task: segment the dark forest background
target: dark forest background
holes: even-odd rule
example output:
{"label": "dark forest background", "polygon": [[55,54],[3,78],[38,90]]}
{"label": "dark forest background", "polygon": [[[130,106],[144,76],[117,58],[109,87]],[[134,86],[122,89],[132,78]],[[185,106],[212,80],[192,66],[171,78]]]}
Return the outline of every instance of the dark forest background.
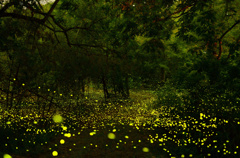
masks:
{"label": "dark forest background", "polygon": [[[183,140],[202,138],[206,143],[202,145],[190,146],[178,150],[172,148],[171,152],[177,156],[190,153],[194,155],[207,156],[216,154],[217,157],[234,156],[238,154],[240,122],[239,123],[240,80],[240,1],[236,0],[148,0],[144,1],[130,0],[62,0],[49,1],[33,0],[1,0],[0,5],[0,105],[2,127],[0,127],[2,140],[7,138],[9,130],[21,128],[19,121],[14,124],[14,119],[24,117],[27,123],[44,117],[45,121],[36,128],[43,129],[51,127],[46,120],[59,112],[63,116],[73,122],[73,118],[83,116],[89,117],[91,113],[96,113],[106,115],[103,111],[109,108],[110,113],[122,106],[133,107],[139,102],[146,100],[154,95],[153,99],[142,107],[137,107],[135,111],[143,109],[144,113],[137,117],[138,122],[148,115],[154,115],[155,132],[164,126],[156,122],[167,115],[171,118],[177,119],[181,127],[168,124],[165,128],[173,136],[174,131],[178,131],[177,138]],[[6,148],[7,139],[0,146],[0,153],[17,153],[14,148],[19,145],[12,142],[12,148]],[[180,134],[188,128],[189,135]],[[207,144],[214,144],[217,139],[219,144],[215,147]],[[31,114],[37,117],[25,118],[25,116]],[[123,115],[128,115],[129,113],[123,111]],[[197,130],[192,130],[196,127],[202,128]],[[19,151],[20,156],[26,154]]]}

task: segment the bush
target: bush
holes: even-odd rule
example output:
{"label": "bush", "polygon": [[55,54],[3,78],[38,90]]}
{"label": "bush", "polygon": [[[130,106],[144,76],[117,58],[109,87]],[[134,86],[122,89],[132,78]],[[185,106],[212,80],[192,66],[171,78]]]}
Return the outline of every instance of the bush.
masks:
{"label": "bush", "polygon": [[158,99],[156,107],[163,106],[168,106],[171,110],[172,112],[185,115],[199,115],[200,112],[207,114],[220,117],[222,118],[229,117],[229,112],[232,113],[231,117],[236,117],[239,112],[239,100],[240,100],[238,91],[240,88],[240,69],[240,64],[237,60],[222,61],[214,60],[216,59],[200,58],[195,63],[183,66],[173,77],[172,79],[165,83],[165,85],[159,88],[157,92],[158,94]]}

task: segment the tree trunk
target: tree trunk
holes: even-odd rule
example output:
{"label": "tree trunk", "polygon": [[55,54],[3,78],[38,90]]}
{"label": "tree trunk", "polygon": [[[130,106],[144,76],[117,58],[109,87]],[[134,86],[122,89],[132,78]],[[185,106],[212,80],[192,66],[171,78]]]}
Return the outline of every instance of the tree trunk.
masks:
{"label": "tree trunk", "polygon": [[81,81],[81,87],[82,93],[82,97],[84,97],[85,89],[85,84],[83,78]]}
{"label": "tree trunk", "polygon": [[50,110],[52,106],[54,96],[52,96],[49,104],[48,112],[50,112]]}
{"label": "tree trunk", "polygon": [[129,88],[129,78],[128,73],[125,78],[125,84],[126,90],[125,88],[126,92],[126,97],[127,99],[130,95]]}
{"label": "tree trunk", "polygon": [[102,77],[102,81],[104,94],[105,100],[109,97],[109,93],[108,92],[106,80],[104,74]]}

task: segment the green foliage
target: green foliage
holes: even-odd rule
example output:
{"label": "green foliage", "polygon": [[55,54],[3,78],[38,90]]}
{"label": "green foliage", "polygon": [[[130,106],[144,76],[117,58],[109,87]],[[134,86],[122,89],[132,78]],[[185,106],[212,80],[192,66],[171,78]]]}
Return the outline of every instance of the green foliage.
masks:
{"label": "green foliage", "polygon": [[181,113],[182,116],[191,115],[198,115],[200,112],[222,118],[226,118],[230,119],[229,109],[231,113],[231,119],[235,119],[235,118],[239,113],[238,93],[239,83],[239,76],[235,74],[240,70],[236,63],[238,61],[224,61],[220,62],[216,60],[203,57],[198,59],[198,60],[191,64],[187,64],[180,69],[168,84],[168,81],[164,86],[159,89],[158,96],[159,96],[158,105],[161,106],[170,105],[169,108],[176,107],[173,111],[178,114]]}
{"label": "green foliage", "polygon": [[[238,133],[239,128],[232,128],[239,123],[240,55],[239,51],[240,45],[239,29],[240,19],[239,0],[210,0],[206,1],[198,0],[166,1],[160,0],[148,1],[66,0],[57,1],[46,4],[38,0],[0,1],[0,105],[2,109],[11,110],[17,116],[25,110],[35,109],[42,119],[59,111],[63,112],[66,124],[79,123],[92,124],[100,124],[102,118],[107,117],[106,113],[115,113],[104,121],[110,123],[123,116],[119,121],[130,119],[127,123],[131,125],[135,122],[141,128],[155,127],[155,133],[161,133],[163,127],[167,130],[169,141],[164,144],[171,148],[165,148],[169,156],[186,157],[189,153],[199,157],[208,156],[204,153],[214,153],[213,157],[221,157],[214,148],[194,143],[185,146],[186,141],[203,139],[206,143],[213,144],[212,139],[218,139],[221,145]],[[0,126],[1,137],[5,142],[8,134],[17,135],[16,129],[25,134],[19,139],[31,139],[31,135],[37,143],[49,141],[52,136],[51,132],[36,134],[32,132],[26,133],[27,122],[35,121],[26,119],[26,123],[22,119],[12,121],[12,125],[7,125],[8,120],[3,120],[4,129]],[[156,110],[151,110],[151,105],[147,105],[139,95],[140,101],[135,103],[129,102],[127,98],[135,96],[130,89],[155,89],[158,96],[155,106]],[[12,138],[7,152],[14,152],[16,146],[25,146],[22,150],[29,148],[32,144],[25,141],[16,141]],[[37,130],[44,128],[51,129],[50,120],[37,123],[40,127],[31,127]],[[240,137],[236,137],[228,146],[230,152],[234,153]],[[62,132],[58,125],[56,133]],[[5,144],[1,144],[0,149],[6,148]],[[224,147],[216,147],[222,151]],[[88,97],[94,97],[89,102]],[[98,114],[99,119],[93,119]],[[148,104],[152,104],[152,97]],[[25,125],[18,127],[18,123]],[[164,145],[159,141],[157,145]],[[37,145],[36,150],[42,148]],[[89,91],[95,92],[89,95]]]}
{"label": "green foliage", "polygon": [[164,107],[175,108],[182,108],[184,106],[184,102],[183,97],[187,95],[187,92],[178,88],[177,88],[172,84],[168,82],[166,82],[164,86],[160,86],[157,91],[158,98],[156,108],[160,107]]}

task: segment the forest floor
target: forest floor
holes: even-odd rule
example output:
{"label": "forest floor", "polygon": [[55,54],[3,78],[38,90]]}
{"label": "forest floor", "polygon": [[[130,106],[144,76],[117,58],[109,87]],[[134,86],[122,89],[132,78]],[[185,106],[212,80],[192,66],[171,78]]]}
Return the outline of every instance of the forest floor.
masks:
{"label": "forest floor", "polygon": [[[49,158],[53,157],[68,158],[162,158],[168,157],[175,158],[195,157],[199,158],[206,157],[240,157],[240,148],[239,140],[240,122],[239,117],[233,120],[217,117],[212,114],[206,114],[196,111],[190,111],[186,108],[179,112],[179,114],[170,113],[168,108],[163,105],[157,107],[155,106],[156,95],[150,91],[131,91],[130,99],[113,98],[106,101],[103,99],[101,91],[90,92],[80,103],[70,104],[61,108],[53,107],[49,113],[46,112],[44,118],[40,115],[41,111],[29,109],[18,111],[18,114],[14,113],[10,113],[2,110],[0,114],[0,157],[9,158]],[[229,114],[233,114],[230,110]],[[181,112],[183,115],[179,116]]]}
{"label": "forest floor", "polygon": [[[41,146],[36,147],[31,152],[31,149],[24,153],[18,154],[9,154],[14,158],[22,158],[26,157],[39,158],[57,157],[76,158],[89,158],[87,157],[96,158],[123,158],[154,158],[167,157],[167,152],[163,150],[164,143],[162,144],[154,143],[159,135],[161,137],[167,132],[162,128],[153,127],[154,120],[159,113],[155,110],[149,111],[156,97],[151,91],[131,91],[131,99],[120,99],[104,102],[96,98],[88,100],[87,106],[91,105],[94,107],[88,116],[82,117],[74,113],[69,117],[72,121],[68,125],[67,121],[61,125],[61,128],[56,135],[51,137],[48,141],[41,143]],[[64,118],[64,112],[59,112]],[[101,96],[101,92],[95,92],[97,93]],[[21,148],[20,145],[18,151]]]}
{"label": "forest floor", "polygon": [[[153,102],[155,98],[154,94],[144,91],[146,92],[132,92],[131,99],[131,106],[129,107],[125,106],[129,103],[129,100],[120,100],[114,103],[109,102],[109,107],[104,110],[100,110],[91,115],[87,118],[88,122],[84,123],[74,130],[70,132],[71,136],[67,137],[62,134],[60,134],[45,146],[43,147],[47,150],[41,154],[35,156],[40,157],[38,158],[53,157],[51,152],[58,151],[58,157],[75,158],[79,157],[84,158],[135,158],[133,157],[141,158],[155,158],[155,155],[160,155],[157,157],[166,157],[162,150],[157,151],[159,148],[150,141],[152,133],[155,137],[156,132],[150,125],[144,126],[139,122],[145,119],[140,111],[146,109],[149,104]],[[62,144],[59,142],[63,139],[66,143]]]}

